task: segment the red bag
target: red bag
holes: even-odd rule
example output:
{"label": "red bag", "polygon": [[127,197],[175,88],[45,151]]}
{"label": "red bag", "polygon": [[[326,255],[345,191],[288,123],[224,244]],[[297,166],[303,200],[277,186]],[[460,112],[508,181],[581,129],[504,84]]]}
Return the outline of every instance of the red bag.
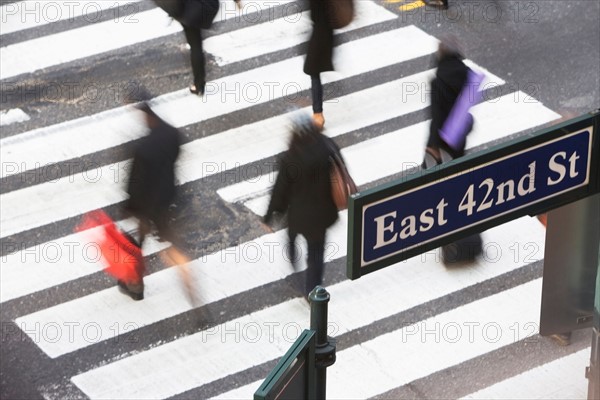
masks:
{"label": "red bag", "polygon": [[142,252],[140,247],[131,236],[121,231],[110,217],[103,211],[93,211],[85,215],[82,223],[76,228],[77,232],[97,227],[102,227],[101,231],[94,240],[98,247],[107,266],[104,271],[115,278],[128,284],[137,283],[141,282],[144,272],[144,266]]}

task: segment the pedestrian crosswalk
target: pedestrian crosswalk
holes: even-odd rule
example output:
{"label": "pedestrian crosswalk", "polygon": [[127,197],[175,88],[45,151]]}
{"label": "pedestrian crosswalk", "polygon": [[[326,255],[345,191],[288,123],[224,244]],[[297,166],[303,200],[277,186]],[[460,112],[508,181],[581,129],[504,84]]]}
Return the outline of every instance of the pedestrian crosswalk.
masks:
{"label": "pedestrian crosswalk", "polygon": [[[67,103],[57,108],[2,102],[0,122],[10,130],[0,136],[1,180],[0,206],[2,337],[5,355],[32,357],[32,387],[45,399],[66,398],[251,398],[263,378],[310,322],[309,306],[294,288],[306,265],[302,257],[295,271],[288,260],[286,229],[267,232],[260,225],[276,175],[275,160],[288,146],[287,124],[295,113],[308,112],[310,81],[302,72],[303,48],[312,27],[304,2],[247,0],[238,11],[232,1],[221,0],[221,9],[203,45],[219,78],[209,80],[204,97],[192,96],[186,87],[169,83],[150,102],[157,114],[186,133],[177,167],[177,182],[186,199],[175,206],[186,214],[193,280],[198,290],[199,305],[189,303],[175,268],[164,268],[156,254],[171,245],[151,235],[143,246],[148,268],[144,301],[136,302],[121,294],[102,272],[104,263],[92,241],[94,230],[74,232],[83,214],[97,209],[118,210],[127,197],[124,189],[130,162],[126,149],[145,133],[144,124],[129,105],[97,103],[87,115],[72,117]],[[327,394],[330,399],[381,398],[417,382],[488,356],[500,366],[506,359],[502,352],[526,343],[546,343],[538,334],[545,229],[534,217],[523,217],[484,232],[484,253],[471,265],[447,269],[434,250],[350,282],[344,277],[348,228],[347,211],[339,211],[339,221],[327,232],[325,285],[331,296],[329,307],[329,334],[338,338],[337,362],[328,369]],[[354,22],[337,33],[335,72],[324,74],[326,134],[338,142],[355,182],[364,190],[399,176],[420,164],[429,128],[429,83],[435,73],[430,61],[439,39],[416,26],[407,24],[381,1],[357,1]],[[60,2],[19,1],[1,5],[2,38],[0,76],[2,85],[12,90],[23,81],[66,74],[71,82],[85,78],[85,65],[103,56],[125,57],[129,48],[160,52],[163,38],[184,43],[181,26],[147,0],[124,0],[111,2]],[[494,67],[471,59],[465,62],[485,75],[486,100],[472,109],[476,124],[466,143],[469,152],[552,123],[562,116],[494,73]],[[538,360],[523,360],[525,372],[500,371],[484,388],[465,379],[454,398],[581,398],[588,381],[562,382],[555,376],[586,365],[587,344]],[[135,220],[114,212],[123,230],[135,229]],[[185,208],[200,199],[207,201],[192,216]],[[29,118],[5,118],[9,110],[19,109]],[[236,222],[211,214],[209,207],[219,208]],[[29,18],[27,12],[40,13],[47,18]],[[79,21],[73,29],[64,29],[68,21]],[[306,254],[306,244],[300,239],[301,254]],[[532,380],[535,390],[524,390]],[[15,387],[1,390],[19,393]]]}

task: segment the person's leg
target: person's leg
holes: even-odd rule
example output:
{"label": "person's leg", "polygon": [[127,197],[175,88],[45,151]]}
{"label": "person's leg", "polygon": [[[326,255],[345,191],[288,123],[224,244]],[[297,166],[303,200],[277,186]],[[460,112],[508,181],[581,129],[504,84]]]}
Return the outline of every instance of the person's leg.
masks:
{"label": "person's leg", "polygon": [[186,293],[190,302],[194,306],[199,305],[199,301],[196,287],[191,275],[190,266],[191,259],[179,249],[173,245],[159,254],[165,264],[173,266],[177,268],[185,288]]}
{"label": "person's leg", "polygon": [[[145,272],[145,267],[143,263],[143,258],[135,265],[134,269],[136,277],[133,281],[129,282],[118,280],[117,283],[120,289],[121,290],[135,300],[142,300],[144,297],[144,285],[143,276]],[[151,229],[151,224],[146,218],[140,218],[138,226],[139,242],[140,250],[145,238]]]}
{"label": "person's leg", "polygon": [[320,285],[322,282],[324,266],[325,233],[325,232],[314,237],[307,238],[308,251],[307,266],[308,264],[305,290],[306,297],[313,290],[315,286]]}
{"label": "person's leg", "polygon": [[313,117],[315,122],[319,128],[322,128],[324,124],[323,109],[323,88],[320,76],[320,74],[311,75],[311,89],[312,99]]}
{"label": "person's leg", "polygon": [[206,80],[205,75],[205,59],[202,42],[202,33],[200,29],[187,27],[184,26],[184,31],[187,41],[190,46],[190,53],[193,76],[194,76],[194,88],[190,87],[191,92],[202,95],[204,92]]}
{"label": "person's leg", "polygon": [[288,227],[288,242],[286,252],[286,254],[295,271],[297,267],[298,255],[297,251],[296,242],[297,233]]}

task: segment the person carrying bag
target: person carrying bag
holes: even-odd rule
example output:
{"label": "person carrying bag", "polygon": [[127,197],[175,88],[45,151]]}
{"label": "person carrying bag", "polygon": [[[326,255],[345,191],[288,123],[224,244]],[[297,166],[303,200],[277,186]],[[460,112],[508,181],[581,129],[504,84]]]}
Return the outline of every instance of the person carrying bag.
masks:
{"label": "person carrying bag", "polygon": [[[481,100],[481,94],[479,88],[483,80],[483,75],[473,71],[465,65],[457,41],[451,35],[440,41],[437,57],[438,65],[435,78],[431,81],[431,119],[430,132],[422,168],[427,169],[459,157],[463,156],[466,144],[466,138],[473,128],[473,118],[469,111],[472,106]],[[442,247],[442,260],[447,265],[459,262],[471,262],[482,252],[482,240],[480,234],[474,234]]]}

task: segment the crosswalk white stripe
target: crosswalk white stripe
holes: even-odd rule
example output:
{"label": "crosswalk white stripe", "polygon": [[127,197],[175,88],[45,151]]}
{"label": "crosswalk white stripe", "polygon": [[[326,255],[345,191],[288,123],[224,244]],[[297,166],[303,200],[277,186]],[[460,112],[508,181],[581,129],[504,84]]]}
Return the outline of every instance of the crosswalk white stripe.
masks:
{"label": "crosswalk white stripe", "polygon": [[[98,246],[95,241],[100,233],[98,229],[90,229],[23,249],[16,246],[12,249],[6,245],[5,250],[16,250],[1,258],[0,303],[20,297],[98,272],[106,266],[100,255]],[[159,242],[155,236],[148,235],[144,241],[143,252],[145,256],[154,254],[171,245],[167,242]],[[127,220],[120,221],[116,224],[126,231],[136,230],[136,221],[132,218]]]}
{"label": "crosswalk white stripe", "polygon": [[[252,337],[272,337],[263,321],[269,321],[281,329],[293,323],[297,335],[306,325],[299,325],[308,318],[308,307],[304,306],[304,316],[297,314],[298,300],[293,300],[254,313],[250,316],[225,323],[219,326],[187,337],[81,374],[71,379],[77,386],[92,398],[125,397],[163,398],[185,391],[269,360],[274,347],[280,357],[291,343],[289,339],[283,348],[274,345],[272,341],[287,338],[283,333],[276,339],[248,343],[251,336],[242,334],[241,340],[235,340],[227,337],[226,332],[241,332],[250,324],[260,332]],[[508,249],[511,244],[539,240],[543,237],[543,229],[538,222],[529,218],[523,218],[490,230],[483,235],[493,238],[496,247],[504,251],[499,257],[478,260],[471,268],[446,270],[435,258],[434,254],[414,258],[366,276],[356,281],[347,281],[328,287],[332,299],[329,306],[329,317],[331,333],[335,336],[361,327],[385,317],[517,268],[522,265],[522,260],[515,263]],[[159,366],[164,364],[166,358],[171,368],[181,372],[175,388],[169,383],[150,387],[146,386],[151,382],[157,383],[167,379]],[[220,336],[222,343],[207,342],[208,335]],[[469,316],[475,321],[485,321],[484,315],[473,313]],[[198,358],[185,352],[186,348],[194,348],[199,354]],[[246,358],[242,364],[233,358],[242,356]],[[232,345],[237,349],[232,355],[228,351]],[[140,374],[140,367],[148,373]],[[504,296],[512,297],[509,290]],[[193,374],[182,371],[195,370]],[[345,398],[344,395],[330,398]]]}
{"label": "crosswalk white stripe", "polygon": [[[45,243],[3,257],[3,272],[1,302],[56,285],[97,271],[102,267],[100,263],[83,262],[85,257],[92,260],[96,257],[93,250],[88,257],[89,248],[84,248],[86,241],[83,234],[76,234]],[[425,121],[348,147],[342,150],[356,183],[362,185],[417,165],[421,160],[429,122]],[[469,137],[468,147],[475,146],[527,128],[553,120],[559,116],[537,103],[529,103],[525,106],[514,102],[515,94],[510,94],[500,98],[497,102],[480,104],[472,110],[477,122],[474,130]],[[266,210],[269,191],[275,179],[272,173],[251,180],[228,186],[217,191],[228,202],[244,201],[247,207],[262,216]],[[200,171],[199,166],[192,164],[186,168],[192,171]],[[64,262],[73,258],[78,261],[70,267]],[[149,247],[146,251],[154,252],[164,248],[163,244],[152,251]],[[531,116],[535,116],[537,120],[530,120]],[[62,257],[57,259],[56,252]],[[373,157],[375,151],[379,156]]]}
{"label": "crosswalk white stripe", "polygon": [[[126,195],[120,189],[121,183],[126,177],[126,167],[129,161],[124,161],[92,170],[1,195],[0,200],[5,205],[0,211],[3,223],[0,229],[0,236],[3,237],[92,210],[116,203],[124,199]],[[206,171],[207,162],[214,160],[232,169],[241,163],[255,160],[260,156],[267,157],[280,151],[283,138],[279,135],[283,130],[273,130],[274,126],[265,125],[269,130],[258,136],[259,141],[266,135],[279,137],[279,145],[275,149],[262,143],[257,145],[257,138],[245,136],[249,140],[241,143],[238,138],[231,141],[232,136],[223,134],[214,135],[201,142],[196,141],[186,145],[182,154],[181,164],[185,165],[191,162],[200,163],[200,169],[178,171],[178,179],[182,182],[198,179],[198,171],[210,175],[210,171]],[[360,108],[345,108],[351,104],[341,102],[349,96],[338,99],[337,117],[345,116],[338,128],[351,130],[356,126],[357,114],[367,110],[373,110],[373,114],[360,123],[370,121],[392,112],[394,116],[402,115],[402,111],[409,112],[427,107],[427,101],[418,96],[408,97],[406,103],[393,104],[388,100],[394,97],[404,84],[415,85],[420,82],[425,86],[429,71],[373,88],[374,91],[392,90],[389,97],[381,98],[381,104],[389,103],[382,109],[373,109],[372,105],[377,101],[364,102],[365,96],[360,102],[356,96],[366,94],[368,90],[352,94]],[[187,124],[181,119],[201,113],[195,112],[188,112],[190,104],[185,105],[186,100],[206,111],[209,104],[198,104],[194,98],[188,96],[178,101],[171,101],[157,107],[160,111],[179,119],[174,125],[179,126]],[[51,198],[57,207],[50,210],[42,200]],[[185,152],[193,146],[202,149],[202,153],[191,152],[186,156]],[[86,199],[75,204],[70,200],[74,197]],[[220,107],[213,107],[215,113],[224,113],[231,110],[218,111]],[[357,66],[355,72],[360,73],[365,68]],[[248,127],[237,128],[239,132],[244,132]],[[227,108],[227,104],[217,104],[223,108]],[[209,143],[216,146],[203,147]],[[18,208],[9,206],[19,204]],[[190,179],[195,174],[196,178]]]}
{"label": "crosswalk white stripe", "polygon": [[[173,125],[179,127],[200,122],[207,119],[224,115],[275,99],[295,99],[297,93],[310,87],[310,80],[302,71],[304,56],[298,56],[290,59],[209,82],[203,99],[190,95],[187,89],[165,94],[154,99],[155,111]],[[0,141],[0,153],[5,165],[15,166],[16,172],[2,167],[2,177],[58,162],[76,158],[128,142],[141,136],[145,130],[142,122],[131,116],[130,107],[120,107],[93,115],[16,135]],[[414,26],[408,26],[343,44],[337,48],[335,61],[339,72],[323,74],[324,83],[340,80],[432,53],[437,47],[437,40]],[[47,152],[48,145],[59,148],[61,152]],[[499,78],[492,76],[491,80],[497,85],[505,83]],[[408,100],[419,101],[421,96],[415,96]],[[412,89],[421,89],[408,81]],[[406,51],[397,51],[402,46]]]}
{"label": "crosswalk white stripe", "polygon": [[[523,339],[532,331],[528,326],[537,326],[541,297],[541,278],[477,301],[368,341],[337,353],[335,368],[328,370],[327,398],[359,399],[371,397],[473,358]],[[422,282],[424,286],[432,282]]]}
{"label": "crosswalk white stripe", "polygon": [[[257,55],[266,54],[293,47],[307,41],[312,27],[309,10],[299,15],[287,15],[281,18],[271,21],[236,30],[226,34],[207,38],[203,44],[205,51],[213,55],[217,64],[221,66],[251,58]],[[397,16],[374,2],[366,1],[358,1],[356,5],[354,18],[351,24],[338,31],[342,33],[397,18]]]}
{"label": "crosswalk white stripe", "polygon": [[547,400],[552,399],[560,400],[565,399],[587,399],[587,391],[588,381],[585,377],[585,368],[589,365],[590,357],[590,347],[542,365],[500,382],[464,397],[464,399],[531,399]]}
{"label": "crosswalk white stripe", "polygon": [[[532,400],[536,399],[543,400],[554,399],[558,400],[567,399],[577,400],[586,398],[588,381],[582,372],[589,363],[590,348],[588,348],[532,369],[516,376],[502,381],[467,396],[462,399],[481,399]],[[243,400],[250,399],[264,380],[254,382],[211,398],[211,400]]]}
{"label": "crosswalk white stripe", "polygon": [[[221,326],[180,339],[176,342],[157,347],[150,352],[143,352],[99,370],[95,370],[73,377],[72,381],[90,398],[107,399],[161,399],[224,377],[232,373],[280,356],[293,342],[300,328],[308,324],[308,309],[303,300],[295,299],[232,321],[226,326]],[[270,327],[273,333],[264,331],[263,327]],[[156,365],[157,357],[163,361]],[[124,378],[129,381],[124,387]],[[119,376],[115,382],[110,381]],[[286,318],[280,319],[283,314]],[[131,366],[133,360],[135,365]]]}
{"label": "crosswalk white stripe", "polygon": [[0,56],[3,61],[3,65],[0,71],[0,79],[4,80],[26,73],[30,73],[57,65],[78,60],[175,33],[183,30],[178,23],[169,24],[169,19],[165,12],[160,9],[153,9],[131,16],[126,16],[119,18],[115,21],[111,20],[42,37],[0,48]]}
{"label": "crosswalk white stripe", "polygon": [[[125,16],[121,16],[116,19],[102,22],[10,45],[0,48],[0,57],[3,61],[0,71],[0,79],[4,80],[12,77],[65,63],[71,62],[176,33],[182,31],[181,24],[174,22],[160,7],[150,10]],[[245,8],[252,13],[259,12],[279,4],[290,3],[286,0],[282,1],[252,0],[253,7]],[[216,21],[240,17],[243,10],[239,13],[222,11],[217,14]],[[222,7],[235,7],[232,1],[222,2]]]}
{"label": "crosswalk white stripe", "polygon": [[[342,150],[348,169],[358,186],[417,166],[422,162],[430,121],[425,121],[414,125],[358,143]],[[493,101],[495,102],[485,102],[473,107],[472,113],[476,122],[473,131],[468,137],[467,148],[474,147],[490,141],[496,140],[514,133],[542,125],[561,117],[538,102],[514,102],[515,96],[523,98],[524,92],[507,94]],[[248,181],[243,181],[216,191],[227,202],[242,202],[250,209],[259,215],[266,213],[270,189],[274,183],[276,174],[272,172]]]}
{"label": "crosswalk white stripe", "polygon": [[[185,176],[182,181],[189,181],[201,178],[213,171],[223,170],[247,162],[269,156],[285,149],[287,138],[279,133],[285,131],[288,119],[285,115],[267,119],[241,129],[236,129],[185,145],[179,167],[179,174]],[[98,270],[99,265],[71,269],[63,267],[63,261],[54,261],[53,256],[47,257],[52,261],[41,264],[22,263],[18,260],[36,261],[47,252],[59,251],[63,257],[70,256],[73,251],[82,252],[86,241],[80,235],[76,234],[68,237],[44,243],[33,249],[22,250],[4,259],[14,268],[14,275],[3,272],[2,286],[7,289],[2,291],[2,301],[7,300],[53,286]],[[352,95],[355,99],[356,106],[352,104],[348,95],[332,105],[332,127],[327,130],[328,135],[336,136],[350,130],[365,126],[388,119],[399,113],[406,113],[419,106],[420,102],[412,103],[406,102],[390,107],[389,98],[402,83],[398,83],[372,88]],[[413,146],[403,139],[414,134],[421,135],[420,131],[408,131],[397,134],[403,145],[393,146],[387,142],[381,147],[393,151],[396,147],[400,153],[391,153],[377,159],[379,163],[387,159],[391,165],[381,165],[371,179],[376,180],[397,170],[397,160],[411,160],[406,154],[407,148]],[[255,191],[263,189],[265,195],[273,181],[269,185],[264,176],[224,188],[218,192],[228,201],[236,202],[229,197],[241,192],[245,196],[256,197]],[[382,138],[365,141],[358,147],[370,149],[370,143],[381,143]],[[417,83],[426,82],[428,78],[423,74],[423,78],[409,77],[408,82]],[[352,126],[348,126],[348,110],[357,110],[351,114],[356,120]],[[533,114],[541,118],[546,118],[546,111],[535,109]],[[360,176],[361,169],[356,171],[359,184],[366,183],[367,179]],[[359,107],[364,98],[372,98],[368,105]],[[30,282],[25,285],[13,280],[12,277]],[[360,165],[358,159],[351,161],[350,165]],[[252,145],[248,151],[251,141],[256,141],[258,145]],[[415,150],[415,155],[422,150],[422,146]],[[243,189],[243,185],[250,185],[251,188]],[[216,155],[214,149],[222,149]],[[419,138],[411,143],[420,143]],[[107,171],[112,176],[115,170]],[[226,142],[231,149],[224,148]],[[538,124],[546,120],[536,120]],[[345,149],[344,154],[351,150]]]}
{"label": "crosswalk white stripe", "polygon": [[[140,328],[163,319],[185,312],[193,308],[188,301],[180,286],[178,273],[173,267],[153,274],[145,278],[145,299],[141,302],[134,302],[118,293],[116,288],[111,288],[19,318],[15,321],[25,332],[38,326],[52,326],[61,330],[57,337],[40,337],[34,340],[50,357],[54,358],[112,337],[115,333],[114,326],[123,327],[127,325],[131,327]],[[286,231],[279,231],[239,245],[222,250],[192,262],[194,280],[199,287],[200,304],[208,304],[286,277],[294,272],[287,261],[287,254],[283,246],[286,242]],[[330,260],[345,256],[345,222],[346,214],[341,214],[342,221],[332,227],[328,249]],[[88,340],[92,334],[91,327],[98,330],[98,337]],[[79,324],[71,331],[65,330],[74,321]],[[209,249],[219,243],[199,243]],[[303,248],[300,254],[306,254],[302,243]],[[303,261],[299,267],[305,268]]]}
{"label": "crosswalk white stripe", "polygon": [[26,121],[30,119],[29,115],[25,113],[22,109],[18,108],[14,109],[0,111],[0,126],[6,126],[15,123],[22,122]]}
{"label": "crosswalk white stripe", "polygon": [[[51,325],[60,331],[55,337],[32,337],[41,349],[52,358],[80,349],[109,338],[115,333],[112,327],[132,324],[136,329],[190,310],[191,306],[180,289],[177,273],[171,268],[146,277],[146,293],[144,302],[133,302],[118,293],[114,287],[18,318],[16,322],[26,334],[35,333],[35,327]],[[195,277],[198,286],[202,304],[207,304],[286,277],[293,272],[289,266],[285,245],[287,232],[279,231],[213,254],[193,262]],[[340,221],[329,231],[325,255],[329,261],[346,256],[346,212],[340,212]],[[528,232],[536,243],[543,241],[543,231],[537,221],[521,223],[520,232]],[[520,240],[507,235],[504,243],[496,233],[494,240],[503,246],[500,251],[496,245],[491,249],[495,262],[498,252],[505,252],[499,256],[509,257],[506,240]],[[89,341],[90,334],[86,331],[91,325],[98,331],[98,336]],[[77,327],[72,330],[66,330],[72,321],[77,321]],[[361,317],[370,318],[380,313],[372,311]],[[305,254],[304,243],[300,254]],[[511,268],[516,268],[518,263],[512,263]],[[452,288],[453,283],[443,281]],[[213,244],[201,243],[207,247]],[[495,267],[497,273],[502,268]],[[381,309],[385,313],[390,310]],[[304,260],[301,264],[304,269]]]}
{"label": "crosswalk white stripe", "polygon": [[124,12],[138,10],[137,3],[143,0],[116,0],[108,1],[86,0],[80,0],[76,2],[68,0],[40,1],[38,0],[34,1],[28,0],[7,4],[0,6],[0,18],[2,26],[1,33],[3,35],[41,26],[48,24],[65,20],[71,20],[83,16],[87,22],[94,22],[100,20],[103,16],[110,15],[117,19],[119,15],[115,8],[125,6]]}
{"label": "crosswalk white stripe", "polygon": [[264,381],[264,379],[242,386],[232,390],[218,395],[209,399],[210,400],[244,400],[251,399],[260,386]]}

